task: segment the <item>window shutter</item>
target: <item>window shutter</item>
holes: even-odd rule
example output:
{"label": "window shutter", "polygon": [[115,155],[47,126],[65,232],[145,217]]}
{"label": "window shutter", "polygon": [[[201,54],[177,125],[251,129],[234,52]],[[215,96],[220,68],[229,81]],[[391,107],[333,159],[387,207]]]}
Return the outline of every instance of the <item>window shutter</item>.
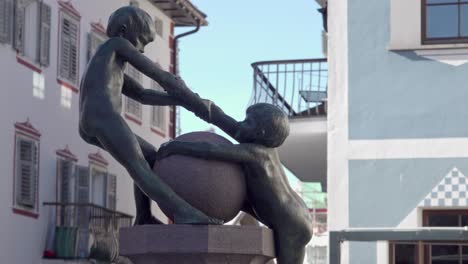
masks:
{"label": "window shutter", "polygon": [[73,165],[72,161],[60,159],[59,162],[59,170],[60,184],[61,182],[60,189],[60,202],[63,203],[69,203],[73,202],[72,192],[72,188],[74,185],[72,181],[73,180],[72,175],[73,169]]}
{"label": "window shutter", "polygon": [[76,197],[75,201],[78,203],[89,203],[90,185],[90,177],[89,168],[84,166],[77,166],[76,171]]}
{"label": "window shutter", "polygon": [[106,204],[108,209],[115,210],[116,210],[116,195],[117,179],[116,175],[112,174],[107,174],[107,182],[106,193],[107,199]]}
{"label": "window shutter", "polygon": [[15,2],[14,15],[14,34],[13,45],[14,47],[20,54],[24,54],[25,28],[25,5],[24,1],[20,0],[16,0]]}
{"label": "window shutter", "polygon": [[63,14],[62,20],[61,33],[60,72],[60,77],[64,78],[74,84],[77,84],[78,76],[78,37],[78,22],[72,20],[68,18]]}
{"label": "window shutter", "polygon": [[89,33],[88,34],[88,44],[87,57],[88,63],[92,56],[94,55],[98,48],[104,41],[95,34],[96,33],[91,32]]}
{"label": "window shutter", "polygon": [[[166,119],[166,107],[164,106],[152,106],[151,117],[151,125],[160,129],[164,131],[165,133],[166,127],[165,129]],[[164,91],[164,90],[156,81],[152,80],[152,89],[153,89],[157,91]]]}
{"label": "window shutter", "polygon": [[156,33],[161,37],[163,37],[163,20],[157,17],[154,18],[155,29]]}
{"label": "window shutter", "polygon": [[39,14],[39,22],[38,20],[39,25],[38,46],[38,54],[37,58],[40,65],[47,66],[50,64],[50,45],[51,23],[51,7],[40,1],[38,10]]}
{"label": "window shutter", "polygon": [[[138,102],[126,96],[125,111],[140,119],[142,118],[142,105]],[[136,68],[129,64],[127,64],[127,74],[140,84],[142,83],[142,75]]]}
{"label": "window shutter", "polygon": [[17,158],[17,178],[18,182],[17,193],[17,203],[20,205],[32,208],[34,208],[36,201],[36,192],[37,170],[37,149],[36,142],[22,139],[18,139],[17,144],[18,157]]}
{"label": "window shutter", "polygon": [[13,0],[0,0],[0,43],[11,43],[12,25],[13,14],[14,4]]}

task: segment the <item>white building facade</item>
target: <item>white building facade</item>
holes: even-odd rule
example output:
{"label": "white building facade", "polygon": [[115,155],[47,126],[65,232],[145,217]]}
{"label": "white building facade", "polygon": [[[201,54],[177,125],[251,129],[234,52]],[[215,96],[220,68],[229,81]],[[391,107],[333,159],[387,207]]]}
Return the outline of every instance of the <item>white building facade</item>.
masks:
{"label": "white building facade", "polygon": [[[323,3],[328,5],[328,64],[329,69],[328,116],[328,222],[330,231],[358,228],[384,228],[459,227],[468,225],[467,167],[468,147],[468,127],[466,123],[468,92],[466,88],[468,72],[467,63],[468,45],[465,21],[468,21],[467,5],[464,1],[440,0],[391,0],[365,1],[329,0]],[[392,263],[466,263],[468,247],[462,242],[435,243],[428,241],[387,241],[374,243],[343,243],[342,263]]]}
{"label": "white building facade", "polygon": [[[72,233],[72,252],[59,257],[53,244],[58,216],[63,211],[74,222],[84,212],[77,209],[64,209],[68,203],[90,204],[83,211],[101,210],[114,215],[120,212],[128,221],[135,212],[133,198],[133,183],[127,172],[107,153],[84,142],[78,134],[78,113],[79,81],[90,57],[99,44],[106,40],[105,29],[108,18],[113,11],[124,5],[137,5],[146,11],[154,18],[157,30],[156,40],[146,48],[145,55],[167,71],[174,72],[175,60],[174,27],[205,25],[204,15],[188,1],[167,1],[131,0],[80,1],[42,0],[0,0],[0,80],[5,93],[0,99],[0,119],[4,125],[0,137],[1,152],[0,169],[3,173],[0,182],[0,258],[2,263],[60,263],[60,260],[47,260],[42,256],[64,258],[88,258],[89,253],[78,245],[90,231],[82,236]],[[122,114],[134,132],[157,147],[175,135],[175,112],[173,108],[144,106],[128,98],[123,98],[124,109]],[[159,85],[129,66],[127,72],[146,88],[161,89]],[[166,220],[165,216],[156,212],[161,219]],[[43,203],[57,203],[48,206]]]}

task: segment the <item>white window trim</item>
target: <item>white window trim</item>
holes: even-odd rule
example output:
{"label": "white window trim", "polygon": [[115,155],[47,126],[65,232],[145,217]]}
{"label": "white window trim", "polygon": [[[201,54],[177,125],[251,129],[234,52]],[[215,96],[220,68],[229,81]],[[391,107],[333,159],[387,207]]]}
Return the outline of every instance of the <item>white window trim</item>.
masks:
{"label": "white window trim", "polygon": [[438,44],[422,44],[422,24],[422,0],[391,0],[390,9],[390,42],[387,49],[394,51],[422,50],[459,49],[468,49],[468,43]]}

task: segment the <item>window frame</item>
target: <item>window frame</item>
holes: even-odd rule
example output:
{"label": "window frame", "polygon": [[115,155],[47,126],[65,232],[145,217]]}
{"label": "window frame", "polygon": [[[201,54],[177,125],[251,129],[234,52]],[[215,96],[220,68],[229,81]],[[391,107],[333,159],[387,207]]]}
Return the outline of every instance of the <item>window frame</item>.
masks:
{"label": "window frame", "polygon": [[[124,96],[124,115],[126,119],[131,121],[138,125],[142,125],[143,115],[143,105],[139,102],[127,96]],[[143,74],[140,72],[134,67],[128,63],[127,63],[125,71],[125,74],[137,81],[141,86],[143,82]],[[129,104],[135,104],[134,107],[138,106],[137,109],[139,110],[138,113],[133,113],[130,109]]]}
{"label": "window frame", "polygon": [[[40,159],[40,137],[41,135],[28,121],[24,123],[15,123],[14,143],[13,172],[13,186],[12,209],[13,213],[37,219],[39,216],[39,201]],[[32,207],[19,203],[17,198],[19,186],[18,184],[20,181],[20,174],[18,170],[18,162],[20,162],[18,144],[21,140],[28,141],[33,143],[35,147],[35,159],[34,163],[35,169],[33,178],[35,176],[34,183],[34,204]]]}
{"label": "window frame", "polygon": [[[168,108],[167,106],[163,106],[153,105],[155,106],[150,106],[150,127],[152,132],[157,134],[163,137],[166,137],[167,133],[168,123],[167,113]],[[164,90],[156,81],[152,80],[151,81],[151,89],[158,91],[164,91]],[[156,119],[155,112],[157,111],[161,114],[157,117],[159,117],[163,116],[163,120],[162,120],[160,125],[155,124]]]}
{"label": "window frame", "polygon": [[108,40],[105,30],[102,25],[98,22],[99,23],[91,23],[91,29],[89,33],[87,35],[87,63],[90,63],[89,62],[94,55],[98,47]]}
{"label": "window frame", "polygon": [[164,23],[163,19],[157,16],[156,16],[152,19],[154,20],[155,32],[158,36],[164,39]]}
{"label": "window frame", "polygon": [[[464,246],[468,248],[468,242],[463,243],[462,241],[443,241],[445,242],[437,241],[389,241],[389,264],[395,264],[395,246],[399,244],[407,244],[416,245],[415,259],[415,263],[428,263],[431,259],[431,245],[445,245],[449,246],[451,245],[458,246],[460,255],[458,256],[463,256],[462,251]],[[429,227],[429,217],[433,215],[458,215],[459,217],[462,215],[468,215],[468,210],[456,209],[424,209],[422,212],[422,227]],[[460,227],[461,225],[461,217],[458,221]]]}
{"label": "window frame", "polygon": [[[77,94],[79,91],[78,87],[80,75],[80,59],[81,49],[80,45],[81,39],[81,17],[64,7],[59,8],[58,23],[58,33],[57,62],[57,80],[60,85],[71,90]],[[77,27],[75,45],[76,43],[76,81],[71,80],[66,76],[62,76],[61,70],[62,64],[62,44],[63,20],[67,19],[73,23],[75,23]]]}
{"label": "window frame", "polygon": [[[429,0],[422,0],[421,3],[421,45],[452,44],[468,43],[468,36],[464,37],[460,36],[461,24],[461,6],[465,5],[468,6],[468,1],[462,2],[465,0],[453,0],[458,2],[456,3],[448,3],[428,4],[427,1]],[[437,38],[431,38],[427,36],[427,10],[428,6],[452,6],[457,5],[458,15],[458,27],[457,29],[459,37]]]}

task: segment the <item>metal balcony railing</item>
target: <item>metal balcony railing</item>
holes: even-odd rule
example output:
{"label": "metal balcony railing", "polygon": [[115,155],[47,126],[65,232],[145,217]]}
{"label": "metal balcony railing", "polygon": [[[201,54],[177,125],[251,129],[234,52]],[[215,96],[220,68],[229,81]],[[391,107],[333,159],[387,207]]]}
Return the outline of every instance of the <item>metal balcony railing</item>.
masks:
{"label": "metal balcony railing", "polygon": [[301,60],[291,60],[269,61],[257,62],[252,64],[254,75],[253,92],[250,104],[266,102],[273,104],[279,107],[291,117],[300,116],[321,115],[325,115],[327,110],[326,104],[327,100],[328,67],[326,59],[303,59]]}
{"label": "metal balcony railing", "polygon": [[126,227],[131,226],[133,217],[130,215],[93,204],[73,203],[62,203],[50,202],[43,205],[49,209],[49,224],[47,248],[44,252],[44,257],[48,258],[65,259],[97,259],[101,260],[112,261],[118,258],[118,232],[121,227]]}

